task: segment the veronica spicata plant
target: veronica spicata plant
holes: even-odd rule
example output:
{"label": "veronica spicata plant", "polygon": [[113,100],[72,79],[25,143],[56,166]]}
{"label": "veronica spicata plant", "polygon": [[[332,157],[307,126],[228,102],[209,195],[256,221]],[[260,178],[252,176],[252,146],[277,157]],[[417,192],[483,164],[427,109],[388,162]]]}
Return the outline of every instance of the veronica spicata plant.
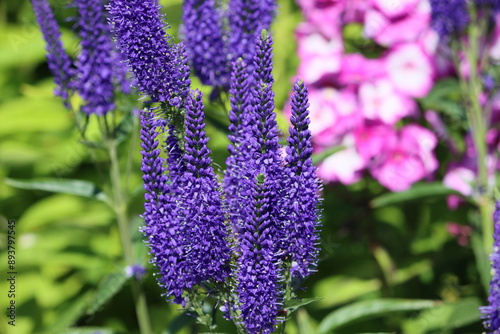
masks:
{"label": "veronica spicata plant", "polygon": [[[311,159],[310,134],[308,130],[307,90],[300,81],[295,87],[291,136],[286,158],[282,157],[277,124],[275,119],[272,68],[272,39],[265,31],[257,40],[250,74],[242,59],[234,63],[231,80],[230,151],[224,182],[220,183],[213,170],[203,122],[204,116],[201,92],[194,91],[186,96],[184,89],[190,84],[186,81],[179,85],[175,80],[181,77],[176,61],[175,47],[164,33],[158,5],[152,1],[142,1],[123,7],[123,1],[115,0],[108,5],[121,51],[125,54],[142,91],[161,105],[141,112],[142,164],[146,193],[144,233],[158,271],[158,281],[168,299],[181,304],[196,313],[200,322],[212,329],[216,326],[200,309],[206,294],[225,306],[226,317],[232,319],[241,333],[271,333],[278,324],[280,311],[295,297],[291,280],[303,279],[315,270],[318,251],[318,202],[319,186]],[[162,132],[168,136],[165,144],[160,144],[159,136]],[[187,97],[180,103],[171,103],[178,96]],[[184,124],[177,124],[178,115],[184,115]],[[161,147],[165,147],[167,158],[163,158]]]}
{"label": "veronica spicata plant", "polygon": [[[141,113],[141,129],[143,165],[146,199],[143,230],[152,255],[152,262],[158,269],[158,283],[164,288],[167,299],[182,305],[196,314],[198,321],[211,329],[217,326],[202,310],[203,299],[214,298],[217,305],[222,305],[226,318],[233,320],[239,333],[271,333],[284,318],[288,303],[296,298],[294,289],[300,281],[315,271],[318,253],[319,184],[312,164],[308,112],[307,90],[302,82],[295,83],[292,104],[292,125],[286,157],[282,156],[279,141],[279,131],[275,118],[272,67],[272,40],[265,30],[257,41],[251,75],[242,58],[234,63],[231,77],[230,146],[224,181],[220,182],[214,172],[204,129],[204,116],[201,92],[191,92],[178,112],[186,115],[181,129],[157,107]],[[164,132],[167,136],[165,144],[161,145],[159,137]],[[167,158],[162,157],[161,146],[165,148]]]}

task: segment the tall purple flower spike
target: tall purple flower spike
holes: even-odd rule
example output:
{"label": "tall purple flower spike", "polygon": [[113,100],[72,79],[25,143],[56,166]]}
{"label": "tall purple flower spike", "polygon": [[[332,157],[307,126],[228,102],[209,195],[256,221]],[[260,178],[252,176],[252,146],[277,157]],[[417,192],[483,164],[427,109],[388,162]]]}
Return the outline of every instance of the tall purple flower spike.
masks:
{"label": "tall purple flower spike", "polygon": [[277,321],[278,312],[282,305],[280,282],[282,278],[280,272],[280,259],[277,253],[277,246],[279,210],[277,206],[280,193],[279,189],[282,163],[279,153],[278,131],[274,113],[274,95],[272,91],[273,80],[271,72],[272,39],[264,32],[258,42],[254,62],[255,74],[250,82],[243,61],[239,60],[234,67],[231,91],[233,95],[231,99],[232,103],[230,135],[231,144],[229,148],[231,155],[228,161],[228,171],[225,179],[227,203],[235,239],[235,249],[239,256],[236,276],[238,301],[236,307],[240,309],[242,322],[248,333],[271,333]]}
{"label": "tall purple flower spike", "polygon": [[[163,20],[163,16],[160,12],[160,6],[156,0],[111,0],[107,7],[110,14],[110,19],[118,44],[119,48],[136,78],[139,90],[144,94],[149,96],[153,102],[171,102],[178,94],[177,79],[179,75],[179,69],[175,64],[178,53],[172,46],[171,36],[167,35],[164,30],[166,25]],[[174,103],[178,103],[178,98]]]}
{"label": "tall purple flower spike", "polygon": [[195,91],[186,99],[185,138],[185,148],[183,158],[185,165],[185,171],[180,179],[180,190],[183,196],[183,201],[178,203],[178,222],[183,228],[184,232],[183,236],[188,243],[185,248],[186,264],[186,272],[191,271],[192,277],[183,277],[189,282],[196,284],[206,281],[212,281],[223,282],[228,275],[230,251],[227,240],[228,236],[222,204],[221,188],[211,165],[210,151],[207,145],[208,141],[205,131],[202,97],[201,92]]}
{"label": "tall purple flower spike", "polygon": [[250,217],[250,207],[246,204],[251,200],[244,191],[253,185],[252,177],[255,177],[255,166],[252,165],[253,153],[252,155],[253,139],[249,130],[249,122],[252,120],[250,107],[249,78],[247,71],[246,65],[241,58],[233,66],[230,93],[231,109],[229,114],[230,124],[228,137],[230,141],[228,148],[230,154],[226,162],[226,168],[224,176],[224,191],[226,195],[226,205],[233,232],[237,233]]}
{"label": "tall purple flower spike", "polygon": [[106,13],[103,0],[75,0],[74,3],[78,10],[79,15],[77,21],[78,34],[81,38],[81,51],[76,63],[78,74],[76,81],[76,89],[85,102],[81,110],[87,114],[92,114],[103,115],[115,108],[114,101],[114,94],[113,73],[117,66],[113,43],[109,27],[106,21]]}
{"label": "tall purple flower spike", "polygon": [[269,29],[276,12],[276,0],[263,0],[259,1],[251,0],[230,0],[229,2],[227,15],[230,34],[229,41],[230,46],[229,53],[229,60],[235,60],[241,56],[249,65],[252,65],[252,61],[255,51],[254,47],[256,38],[258,38],[262,29]]}
{"label": "tall purple flower spike", "polygon": [[143,143],[143,167],[146,198],[145,226],[142,230],[147,237],[150,249],[153,256],[152,262],[159,268],[158,279],[159,283],[166,291],[166,298],[173,297],[174,302],[184,304],[187,291],[204,282],[223,282],[229,274],[229,246],[227,241],[228,237],[222,205],[220,187],[211,165],[210,152],[207,146],[208,141],[204,131],[202,98],[200,93],[195,93],[187,97],[186,103],[185,138],[185,148],[181,149],[176,128],[169,124],[169,134],[166,145],[168,170],[165,170],[154,128],[159,124],[152,112],[143,114],[141,136]]}
{"label": "tall purple flower spike", "polygon": [[445,1],[441,0],[431,0],[430,2],[432,11],[431,14],[431,27],[437,32],[441,38],[448,38],[452,35],[460,33],[467,25],[469,21],[469,17],[466,0],[449,0]]}
{"label": "tall purple flower spike", "polygon": [[494,241],[492,253],[490,257],[492,272],[492,276],[490,284],[489,295],[488,300],[490,305],[483,307],[479,309],[483,314],[483,319],[485,319],[483,323],[486,330],[492,334],[500,333],[500,202],[497,202],[493,217],[494,229]]}
{"label": "tall purple flower spike", "polygon": [[252,187],[248,188],[243,196],[252,200],[248,202],[250,216],[239,232],[237,249],[240,254],[238,259],[237,288],[238,300],[242,323],[249,334],[263,334],[272,333],[277,322],[278,311],[282,308],[281,291],[278,283],[282,280],[279,270],[280,263],[276,255],[276,249],[274,241],[274,234],[276,230],[272,216],[273,210],[270,199],[274,196],[275,189],[270,189],[266,184],[267,180],[264,174],[257,174],[252,180]]}
{"label": "tall purple flower spike", "polygon": [[284,255],[291,263],[291,276],[302,279],[308,276],[317,266],[319,231],[318,221],[319,217],[319,212],[318,208],[319,200],[320,182],[316,175],[316,169],[312,163],[311,155],[313,150],[311,143],[311,134],[309,130],[308,91],[302,81],[296,81],[293,88],[293,93],[291,101],[291,124],[286,157],[286,170],[283,187],[287,191],[281,198],[283,213],[281,237]]}
{"label": "tall purple flower spike", "polygon": [[55,90],[55,95],[59,96],[65,101],[65,105],[69,108],[69,95],[72,90],[72,80],[74,76],[74,69],[72,66],[72,62],[69,56],[66,52],[61,41],[61,34],[56,20],[47,0],[31,0],[36,19],[40,27],[46,43],[47,57],[48,66],[54,76],[54,80],[57,86]]}
{"label": "tall purple flower spike", "polygon": [[185,0],[183,6],[183,27],[187,49],[195,74],[199,77],[202,83],[208,85],[225,87],[229,86],[230,72],[229,63],[227,55],[227,46],[225,42],[222,13],[217,9],[215,0]]}

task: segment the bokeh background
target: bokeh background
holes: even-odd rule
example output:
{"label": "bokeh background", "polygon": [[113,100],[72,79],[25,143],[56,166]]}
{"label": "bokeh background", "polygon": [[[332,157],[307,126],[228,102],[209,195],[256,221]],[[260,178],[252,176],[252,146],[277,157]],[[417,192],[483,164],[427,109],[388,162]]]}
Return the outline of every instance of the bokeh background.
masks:
{"label": "bokeh background", "polygon": [[[121,249],[114,213],[103,203],[93,198],[18,188],[8,179],[38,179],[43,177],[100,181],[94,162],[106,169],[105,159],[93,161],[75,129],[72,116],[53,95],[54,84],[45,59],[44,42],[28,0],[5,0],[0,3],[0,307],[0,333],[78,333],[66,329],[73,326],[107,327],[111,333],[138,333],[131,293],[124,278],[117,273],[121,267]],[[467,203],[454,211],[447,208],[446,193],[439,192],[406,198],[396,197],[369,176],[350,186],[337,183],[325,184],[324,193],[321,244],[322,250],[318,272],[306,281],[301,296],[322,298],[298,311],[288,327],[289,333],[316,333],[318,326],[330,313],[355,302],[394,298],[405,300],[434,300],[434,308],[420,311],[395,307],[390,311],[367,313],[337,328],[334,333],[480,333],[482,328],[477,307],[486,303],[486,294],[477,269],[473,248],[465,234],[460,240],[449,232],[449,223],[465,224],[470,218]],[[275,59],[276,97],[280,124],[285,132],[287,121],[282,114],[299,62],[294,31],[303,18],[298,6],[293,0],[279,0],[280,9],[272,30],[275,42]],[[198,333],[206,330],[197,327],[189,317],[181,316],[180,306],[165,303],[151,270],[148,266],[145,287],[155,333]],[[8,300],[6,238],[7,220],[16,220],[17,275],[16,297],[17,315],[15,328],[8,325],[5,311]],[[63,29],[63,41],[70,54],[78,52],[78,40],[70,30],[72,9],[66,7],[66,0],[50,2]],[[137,218],[130,230],[135,231],[141,223],[142,201],[139,149],[133,153],[133,171],[129,188],[137,190],[128,214]],[[228,120],[220,119],[208,125],[215,162],[224,167],[227,142],[222,129]],[[181,12],[181,0],[162,0],[170,27],[169,34],[177,35]],[[147,255],[137,232],[137,254]],[[102,290],[105,278],[119,283]],[[234,329],[228,324],[221,327],[221,332],[232,333]],[[124,164],[130,154],[122,150],[120,156]],[[105,294],[114,295],[108,301]],[[218,111],[209,109],[215,116]]]}

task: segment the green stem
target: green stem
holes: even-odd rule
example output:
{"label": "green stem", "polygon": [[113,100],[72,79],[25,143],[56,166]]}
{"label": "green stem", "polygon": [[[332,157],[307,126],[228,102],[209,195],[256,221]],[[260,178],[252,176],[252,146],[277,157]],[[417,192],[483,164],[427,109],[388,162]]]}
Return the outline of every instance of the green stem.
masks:
{"label": "green stem", "polygon": [[[108,147],[111,163],[111,179],[113,198],[113,205],[117,218],[120,237],[125,259],[127,266],[131,266],[135,264],[132,244],[132,240],[129,229],[127,215],[127,206],[121,183],[119,163],[117,152],[117,144],[115,140],[109,138]],[[135,308],[141,334],[150,334],[152,333],[146,299],[142,286],[139,281],[132,279],[131,281],[132,291],[135,301]]]}
{"label": "green stem", "polygon": [[[469,24],[469,47],[466,51],[468,61],[470,65],[470,74],[468,82],[468,90],[470,106],[470,119],[473,138],[477,154],[478,178],[478,183],[479,197],[477,201],[480,213],[483,237],[483,243],[485,248],[486,254],[490,254],[493,240],[493,225],[491,219],[491,193],[488,183],[487,158],[487,150],[486,137],[488,122],[483,112],[479,99],[481,93],[482,85],[480,81],[478,65],[480,54],[480,26],[475,24]],[[476,15],[474,6],[471,6],[471,18],[472,22],[476,22]]]}

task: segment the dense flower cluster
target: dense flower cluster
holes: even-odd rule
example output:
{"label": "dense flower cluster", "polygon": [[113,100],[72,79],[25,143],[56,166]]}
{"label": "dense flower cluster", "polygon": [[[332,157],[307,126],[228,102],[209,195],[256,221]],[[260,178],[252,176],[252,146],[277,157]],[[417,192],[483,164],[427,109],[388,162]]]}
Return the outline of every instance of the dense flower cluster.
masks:
{"label": "dense flower cluster", "polygon": [[183,100],[187,95],[188,89],[182,90],[177,88],[179,77],[184,77],[176,63],[182,56],[171,40],[171,36],[167,35],[164,29],[166,25],[160,12],[160,6],[157,1],[151,0],[126,1],[122,0],[111,0],[107,7],[110,14],[110,22],[117,39],[117,44],[131,70],[135,76],[139,90],[144,94],[150,97],[153,102],[167,102],[174,105],[179,103],[179,95]]}
{"label": "dense flower cluster", "polygon": [[186,100],[185,135],[169,124],[166,146],[167,159],[160,157],[158,134],[166,131],[168,121],[156,116],[153,110],[143,112],[141,116],[141,129],[144,180],[146,192],[144,233],[147,237],[154,263],[159,269],[158,283],[166,290],[166,295],[179,303],[187,303],[190,291],[203,284],[219,286],[224,283],[234,297],[223,301],[236,313],[229,315],[242,323],[249,334],[271,333],[277,323],[279,310],[283,307],[285,277],[303,279],[315,270],[318,252],[318,200],[320,186],[311,160],[312,148],[309,129],[307,90],[302,82],[296,82],[292,102],[292,125],[286,156],[282,156],[278,138],[279,132],[275,118],[272,69],[272,39],[264,32],[257,42],[251,78],[242,59],[234,63],[231,80],[230,153],[223,183],[219,184],[211,166],[210,152],[204,130],[202,101],[200,92],[193,92]]}
{"label": "dense flower cluster", "polygon": [[32,4],[38,24],[39,24],[44,38],[46,42],[47,60],[49,68],[54,76],[54,80],[57,86],[55,91],[55,95],[59,96],[67,103],[68,98],[74,71],[72,67],[72,61],[62,45],[61,39],[61,35],[58,24],[47,0],[31,0]]}
{"label": "dense flower cluster", "polygon": [[63,47],[57,22],[46,0],[33,0],[32,2],[37,20],[42,29],[48,53],[47,58],[50,70],[53,74],[57,85],[56,94],[64,100],[66,106],[70,108],[69,96],[76,91],[83,100],[81,111],[87,114],[103,115],[115,108],[116,90],[129,94],[131,84],[128,78],[128,73],[120,55],[116,50],[108,24],[103,0],[94,0],[90,1],[76,0],[73,5],[77,10],[76,22],[74,28],[80,38],[80,51],[75,62],[69,57]]}
{"label": "dense flower cluster", "polygon": [[88,114],[94,113],[98,115],[103,115],[115,108],[114,101],[114,96],[113,73],[121,73],[118,71],[115,72],[116,56],[114,47],[108,25],[106,21],[106,13],[103,0],[94,0],[90,1],[80,0],[76,0],[74,3],[78,10],[79,14],[77,24],[78,32],[81,39],[81,50],[76,64],[78,69],[78,78],[76,78],[76,89],[85,102],[82,107],[82,111]]}
{"label": "dense flower cluster", "polygon": [[[306,19],[297,29],[298,52],[301,61],[297,73],[310,86],[311,114],[311,129],[315,151],[320,152],[336,146],[342,149],[324,159],[318,173],[325,180],[351,184],[360,180],[366,170],[385,187],[392,191],[407,190],[416,181],[432,179],[439,165],[433,153],[440,138],[456,156],[463,156],[462,161],[451,164],[444,180],[445,184],[469,196],[473,190],[470,184],[477,172],[473,144],[461,155],[438,114],[432,110],[421,110],[417,101],[427,97],[437,81],[457,77],[449,46],[439,40],[466,28],[469,20],[466,3],[462,1],[407,0],[401,1],[372,0],[368,1],[335,1],[331,2],[298,0]],[[492,122],[500,110],[499,96],[495,92],[495,79],[485,75],[485,92],[481,97],[484,106],[492,107]],[[490,43],[486,50],[491,60],[497,62],[500,58],[500,28],[496,24],[494,34],[480,43]],[[493,128],[488,134],[489,153],[494,152],[498,144],[498,130]],[[464,54],[459,54],[461,76],[467,77],[470,71]],[[346,33],[362,26],[363,34],[353,41]],[[489,162],[491,172],[496,168],[497,160],[490,153]],[[423,119],[429,124],[429,129],[422,127]]]}
{"label": "dense flower cluster", "polygon": [[[341,146],[343,149],[326,158],[320,167],[319,176],[328,181],[339,181],[347,185],[358,181],[366,170],[383,185],[393,191],[406,190],[416,181],[432,176],[438,165],[433,152],[437,142],[436,136],[430,131],[415,123],[397,129],[396,125],[402,120],[414,120],[419,117],[418,107],[414,99],[424,97],[432,88],[438,69],[432,57],[437,50],[437,38],[429,26],[430,10],[421,0],[408,0],[395,2],[379,1],[337,1],[329,3],[299,0],[306,19],[297,29],[298,53],[301,60],[297,74],[310,85],[311,113],[311,130],[316,151],[320,152],[332,146]],[[360,53],[347,53],[342,32],[344,26],[363,24],[365,36],[387,49],[380,54],[378,58],[368,57]]]}
{"label": "dense flower cluster", "polygon": [[490,333],[494,334],[500,332],[500,203],[497,202],[493,217],[494,229],[494,241],[492,253],[490,259],[492,268],[491,272],[492,276],[490,284],[489,297],[488,296],[489,306],[481,307],[480,309],[483,314],[484,324],[485,329]]}
{"label": "dense flower cluster", "polygon": [[447,1],[431,0],[430,2],[432,10],[432,19],[431,24],[433,28],[442,38],[446,38],[452,35],[456,35],[462,31],[467,25],[469,21],[469,16],[466,0],[451,0]]}
{"label": "dense flower cluster", "polygon": [[251,67],[254,51],[253,43],[262,29],[269,29],[276,10],[276,0],[255,1],[251,0],[230,0],[226,9],[222,6],[220,1],[210,0],[206,1],[200,0],[185,0],[183,6],[183,30],[184,38],[192,65],[196,74],[204,84],[221,87],[227,89],[230,85],[231,64],[241,56],[246,62]]}

